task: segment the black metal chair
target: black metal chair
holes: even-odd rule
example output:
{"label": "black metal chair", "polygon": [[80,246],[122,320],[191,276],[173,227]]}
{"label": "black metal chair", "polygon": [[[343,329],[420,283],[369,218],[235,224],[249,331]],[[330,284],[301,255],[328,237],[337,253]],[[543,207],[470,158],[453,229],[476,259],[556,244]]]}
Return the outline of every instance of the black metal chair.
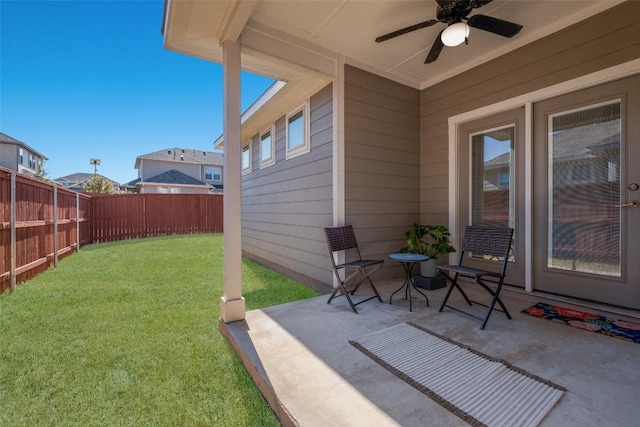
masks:
{"label": "black metal chair", "polygon": [[[502,311],[509,320],[511,316],[499,296],[503,285],[509,255],[511,248],[514,229],[506,227],[466,226],[465,232],[459,256],[458,265],[439,265],[437,270],[452,284],[438,310],[442,313],[444,306],[482,321],[481,329],[484,329],[493,310]],[[489,305],[470,300],[458,283],[459,276],[471,278],[491,295],[491,300]],[[492,271],[463,266],[465,252],[470,252],[474,256],[484,257],[488,256],[501,261],[500,272]],[[484,317],[465,311],[447,304],[449,298],[454,288],[458,289],[470,307],[474,303],[487,307]],[[497,286],[494,292],[483,279],[487,277],[497,278]],[[497,302],[502,310],[495,308]]]}
{"label": "black metal chair", "polygon": [[[381,298],[369,276],[383,266],[383,260],[368,260],[362,259],[352,226],[348,225],[347,226],[328,228],[324,229],[330,256],[334,272],[338,282],[338,286],[333,291],[327,303],[330,304],[333,299],[337,296],[344,295],[349,303],[354,313],[358,313],[355,306],[375,298],[382,302]],[[359,281],[353,285],[353,289],[349,292],[353,295],[364,281],[368,281],[375,295],[371,297],[355,303],[352,301],[346,288],[346,283],[360,275],[362,275]],[[338,264],[337,265],[335,256],[338,251],[345,251],[345,257],[349,257],[353,260]],[[340,278],[340,270],[344,270],[345,279]],[[346,274],[351,271],[349,275]],[[342,293],[338,295],[341,290]]]}

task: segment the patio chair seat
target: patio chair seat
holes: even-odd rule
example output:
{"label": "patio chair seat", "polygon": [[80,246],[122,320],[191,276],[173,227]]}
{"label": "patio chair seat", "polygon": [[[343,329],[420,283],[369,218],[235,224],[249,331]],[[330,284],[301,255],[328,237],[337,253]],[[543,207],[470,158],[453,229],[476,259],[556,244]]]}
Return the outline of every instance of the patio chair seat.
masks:
{"label": "patio chair seat", "polygon": [[[505,227],[467,226],[465,231],[457,265],[441,265],[437,266],[440,273],[451,285],[439,309],[439,313],[446,307],[475,318],[482,321],[481,329],[485,328],[491,314],[494,310],[503,312],[507,318],[512,318],[499,296],[504,280],[513,238],[514,229]],[[470,313],[447,303],[454,288],[460,292],[469,306],[473,304],[486,305],[471,300],[457,282],[460,276],[472,278],[477,284],[491,295],[491,300],[483,317]],[[497,259],[501,261],[501,266],[499,271],[475,268],[463,265],[464,262],[470,260],[469,256],[465,257],[465,251],[483,259],[488,256],[492,259]],[[482,278],[486,276],[498,278],[497,286],[495,292]],[[495,308],[496,302],[502,310]]]}
{"label": "patio chair seat", "polygon": [[336,265],[336,268],[340,269],[341,268],[362,268],[376,265],[381,263],[383,261],[379,260],[358,260]]}
{"label": "patio chair seat", "polygon": [[[350,306],[354,313],[359,314],[355,306],[375,298],[382,302],[382,300],[371,279],[370,276],[372,274],[383,266],[383,260],[363,259],[358,246],[352,226],[348,225],[347,226],[327,228],[324,229],[330,257],[334,273],[337,279],[338,285],[332,293],[326,304],[330,304],[333,299],[338,296],[345,296]],[[375,294],[374,295],[361,301],[354,303],[349,294],[354,295],[360,286],[366,280]],[[337,264],[336,259],[337,253],[345,250],[345,257],[351,257],[350,261]],[[361,279],[354,284],[349,284],[353,287],[351,291],[347,291],[347,282],[357,278]],[[343,280],[340,275],[340,271],[344,271],[346,276]],[[347,274],[350,270],[351,274]]]}
{"label": "patio chair seat", "polygon": [[488,276],[499,277],[501,273],[497,272],[489,271],[470,267],[458,265],[439,265],[436,267],[440,270],[458,274],[467,277],[475,278],[476,277]]}

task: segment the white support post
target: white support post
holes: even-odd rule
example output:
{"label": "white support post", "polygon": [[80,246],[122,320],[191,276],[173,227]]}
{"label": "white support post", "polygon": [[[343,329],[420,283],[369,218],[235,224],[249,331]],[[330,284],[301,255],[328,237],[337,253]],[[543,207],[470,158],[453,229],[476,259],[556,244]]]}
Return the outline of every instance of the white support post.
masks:
{"label": "white support post", "polygon": [[223,43],[224,89],[223,123],[224,145],[223,150],[224,162],[223,175],[224,173],[225,198],[223,207],[224,219],[224,294],[220,299],[220,313],[222,321],[226,323],[245,319],[245,301],[242,295],[242,279],[241,272],[242,260],[241,237],[241,121],[240,87],[241,53],[240,43],[228,40]]}
{"label": "white support post", "polygon": [[[333,175],[332,179],[333,189],[333,226],[340,226],[345,225],[345,158],[344,135],[344,109],[345,87],[345,65],[344,56],[340,56],[336,62],[335,78],[333,82],[333,132],[332,163]],[[336,261],[339,264],[345,262],[345,257],[344,250],[338,253]],[[336,275],[332,275],[334,288],[338,286],[338,281]],[[345,272],[341,271],[340,273],[343,279]]]}

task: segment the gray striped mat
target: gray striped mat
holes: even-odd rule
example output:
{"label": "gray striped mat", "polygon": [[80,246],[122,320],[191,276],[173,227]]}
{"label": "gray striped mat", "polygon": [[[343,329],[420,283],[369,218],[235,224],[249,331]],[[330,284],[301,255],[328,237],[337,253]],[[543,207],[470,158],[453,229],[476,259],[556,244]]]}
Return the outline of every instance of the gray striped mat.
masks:
{"label": "gray striped mat", "polygon": [[381,365],[473,426],[537,426],[560,399],[566,389],[528,373],[505,362],[490,357],[411,323],[404,323],[383,330],[368,334],[350,343]]}

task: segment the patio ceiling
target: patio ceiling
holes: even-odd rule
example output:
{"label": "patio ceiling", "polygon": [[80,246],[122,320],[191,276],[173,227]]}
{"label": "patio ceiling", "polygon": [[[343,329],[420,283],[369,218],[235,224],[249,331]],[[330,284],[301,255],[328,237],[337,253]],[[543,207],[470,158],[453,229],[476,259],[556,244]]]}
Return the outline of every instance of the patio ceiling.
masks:
{"label": "patio ceiling", "polygon": [[[554,0],[496,0],[471,12],[470,17],[478,13],[522,24],[524,29],[510,40],[472,27],[468,44],[452,48],[445,47],[438,60],[431,64],[423,64],[434,40],[445,25],[440,23],[381,43],[373,42],[377,36],[436,17],[436,0],[382,1],[349,0],[335,1],[276,1],[266,0],[237,2],[231,0],[209,1],[169,0],[165,36],[166,48],[222,63],[221,39],[239,36],[243,47],[243,69],[285,81],[333,74],[330,67],[322,65],[321,60],[344,56],[346,62],[416,88],[422,89],[561,29],[621,2],[616,0],[599,1],[587,0],[558,1]],[[291,57],[284,49],[297,53]]]}
{"label": "patio ceiling", "polygon": [[[377,36],[436,17],[436,0],[360,0],[320,1],[222,0],[211,1],[193,0],[167,0],[164,27],[164,48],[222,64],[222,40],[238,40],[242,47],[242,69],[288,83],[259,101],[243,119],[242,140],[256,133],[267,123],[336,78],[343,62],[418,89],[423,89],[596,14],[623,1],[565,0],[496,0],[478,9],[474,9],[469,16],[480,13],[523,25],[522,32],[510,39],[472,28],[468,44],[452,48],[445,47],[437,61],[430,64],[423,64],[434,40],[445,26],[441,23],[380,43],[374,41]],[[251,115],[259,109],[259,118]],[[216,147],[221,148],[222,141],[218,139]]]}

